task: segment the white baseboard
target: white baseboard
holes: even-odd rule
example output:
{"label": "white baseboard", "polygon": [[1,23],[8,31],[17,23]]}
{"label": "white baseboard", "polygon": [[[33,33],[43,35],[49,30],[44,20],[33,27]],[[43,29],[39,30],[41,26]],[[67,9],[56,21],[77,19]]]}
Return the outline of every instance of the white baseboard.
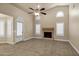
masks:
{"label": "white baseboard", "polygon": [[31,38],[43,39],[52,39],[53,41],[53,38],[49,38],[39,37],[33,37]]}
{"label": "white baseboard", "polygon": [[12,45],[16,43],[8,41],[7,41],[0,41],[1,44],[5,43],[9,44],[13,44]]}
{"label": "white baseboard", "polygon": [[71,45],[75,50],[79,55],[79,50],[73,45],[71,41],[68,42],[71,44]]}
{"label": "white baseboard", "polygon": [[61,39],[55,39],[53,40],[60,41],[69,42],[69,40]]}
{"label": "white baseboard", "polygon": [[69,42],[70,44],[79,55],[79,50],[74,46],[70,40],[58,39],[53,39],[59,41]]}
{"label": "white baseboard", "polygon": [[46,39],[49,40],[55,40],[52,38],[42,38],[46,40]]}
{"label": "white baseboard", "polygon": [[1,43],[8,43],[6,42],[0,42]]}
{"label": "white baseboard", "polygon": [[16,42],[7,42],[7,43],[12,45],[16,44]]}
{"label": "white baseboard", "polygon": [[34,37],[29,37],[31,38],[27,38],[22,41],[24,41],[32,39]]}
{"label": "white baseboard", "polygon": [[34,38],[41,39],[43,37],[31,37]]}
{"label": "white baseboard", "polygon": [[[75,49],[75,50],[79,55],[79,51],[73,44],[70,40],[59,39],[55,39],[53,40],[60,41],[69,42],[71,46]],[[17,43],[18,42],[0,42],[1,43],[5,43],[12,44],[13,45]],[[33,38],[43,38],[41,37],[29,37],[31,38],[27,38],[24,40],[23,41],[29,40]],[[45,37],[45,39],[46,39],[46,38]]]}

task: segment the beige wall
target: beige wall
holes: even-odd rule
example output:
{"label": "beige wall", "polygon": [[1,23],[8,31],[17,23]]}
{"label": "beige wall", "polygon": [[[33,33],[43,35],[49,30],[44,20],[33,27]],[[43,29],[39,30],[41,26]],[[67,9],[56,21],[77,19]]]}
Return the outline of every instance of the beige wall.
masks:
{"label": "beige wall", "polygon": [[[0,2],[0,13],[6,14],[12,16],[13,16],[14,24],[15,24],[15,19],[16,20],[18,16],[20,16],[24,18],[24,39],[26,39],[32,36],[33,31],[31,30],[33,29],[32,26],[33,28],[32,23],[33,23],[32,20],[32,16],[21,10],[17,8],[12,5],[5,3],[7,4],[1,4]],[[13,30],[14,29],[15,32],[15,25],[14,26]],[[15,39],[15,34],[14,37]],[[12,41],[14,41],[13,39]]]}
{"label": "beige wall", "polygon": [[72,5],[70,5],[69,12],[69,38],[71,42],[78,50],[79,52],[79,7],[73,8],[72,9]]}
{"label": "beige wall", "polygon": [[[69,30],[68,26],[69,14],[69,7],[67,6],[58,6],[54,8],[53,8],[48,11],[47,10],[47,15],[46,16],[44,15],[41,16],[41,24],[42,28],[54,28],[54,30],[55,36],[54,34],[56,40],[57,39],[66,39],[67,41],[68,37],[68,34]],[[60,37],[56,36],[56,30],[55,32],[56,28],[56,22],[64,22],[65,26],[64,30],[65,34],[64,32],[64,37]],[[57,17],[59,18],[56,18],[56,13],[59,11],[63,11],[64,13],[64,17],[60,17],[61,18]]]}

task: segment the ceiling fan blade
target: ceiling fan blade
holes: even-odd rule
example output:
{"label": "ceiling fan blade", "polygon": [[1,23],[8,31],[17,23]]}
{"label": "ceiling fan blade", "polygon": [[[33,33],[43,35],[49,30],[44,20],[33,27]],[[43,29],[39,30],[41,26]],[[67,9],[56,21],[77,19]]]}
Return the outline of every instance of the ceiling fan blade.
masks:
{"label": "ceiling fan blade", "polygon": [[40,14],[47,15],[47,14],[43,12],[39,12],[42,13]]}
{"label": "ceiling fan blade", "polygon": [[40,11],[46,10],[45,9],[45,8],[41,8]]}
{"label": "ceiling fan blade", "polygon": [[29,9],[34,10],[33,8],[29,8]]}
{"label": "ceiling fan blade", "polygon": [[28,14],[32,14],[34,12],[28,12]]}

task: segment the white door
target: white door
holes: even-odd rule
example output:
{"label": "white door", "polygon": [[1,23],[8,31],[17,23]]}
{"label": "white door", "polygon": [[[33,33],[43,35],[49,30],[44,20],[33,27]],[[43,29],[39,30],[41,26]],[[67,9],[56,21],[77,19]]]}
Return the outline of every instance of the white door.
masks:
{"label": "white door", "polygon": [[23,33],[23,23],[21,22],[17,22],[16,26],[17,24],[16,28],[17,26],[16,30],[17,28],[16,32],[17,30],[16,35],[16,42],[22,41],[23,37],[22,39]]}

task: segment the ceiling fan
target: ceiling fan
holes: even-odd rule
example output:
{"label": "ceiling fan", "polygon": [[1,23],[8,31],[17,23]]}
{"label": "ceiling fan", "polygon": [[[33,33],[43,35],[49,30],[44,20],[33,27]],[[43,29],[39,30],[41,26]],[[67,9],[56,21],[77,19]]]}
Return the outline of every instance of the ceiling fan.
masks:
{"label": "ceiling fan", "polygon": [[33,14],[34,13],[36,15],[43,14],[44,15],[48,15],[44,12],[42,12],[46,9],[44,8],[40,8],[42,9],[36,8],[37,9],[30,8],[28,9],[32,10],[32,12],[28,12],[28,14]]}

